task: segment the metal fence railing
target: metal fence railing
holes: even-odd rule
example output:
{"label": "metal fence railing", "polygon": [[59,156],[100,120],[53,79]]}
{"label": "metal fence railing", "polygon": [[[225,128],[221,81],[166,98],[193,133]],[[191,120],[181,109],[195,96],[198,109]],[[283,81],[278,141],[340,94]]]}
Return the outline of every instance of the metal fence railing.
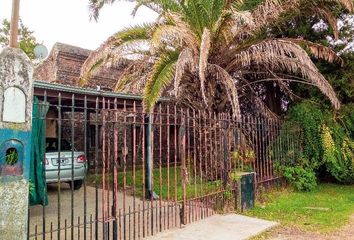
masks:
{"label": "metal fence railing", "polygon": [[80,95],[52,95],[45,93],[37,96],[40,100],[39,105],[46,105],[46,115],[32,117],[42,121],[46,139],[45,156],[42,160],[44,175],[48,186],[44,189],[35,189],[46,193],[43,197],[48,198],[48,204],[31,206],[29,210],[29,231],[28,235],[30,239],[139,239],[207,217],[224,208],[226,204],[236,205],[237,185],[233,183],[235,174],[244,171],[256,171],[256,182],[260,183],[278,178],[272,163],[282,159],[281,152],[284,144],[288,147],[295,147],[293,139],[281,139],[282,134],[279,122],[255,117],[243,117],[236,121],[227,114],[212,114],[179,107],[169,103],[159,103],[153,113],[145,114],[140,101]]}

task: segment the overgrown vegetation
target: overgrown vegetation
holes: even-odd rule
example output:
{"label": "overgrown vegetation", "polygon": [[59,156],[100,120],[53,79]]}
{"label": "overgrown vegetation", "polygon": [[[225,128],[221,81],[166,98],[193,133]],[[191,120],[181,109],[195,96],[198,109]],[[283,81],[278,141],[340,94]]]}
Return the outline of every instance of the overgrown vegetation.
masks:
{"label": "overgrown vegetation", "polygon": [[[116,91],[143,93],[145,110],[152,111],[157,100],[164,93],[173,95],[179,101],[197,109],[205,109],[217,112],[232,112],[237,118],[242,114],[260,114],[271,119],[277,119],[281,114],[288,115],[283,131],[294,136],[280,136],[280,141],[284,147],[290,142],[297,147],[274,151],[281,159],[277,166],[279,171],[300,190],[312,190],[316,187],[319,177],[330,177],[341,183],[353,183],[353,112],[354,66],[352,53],[338,54],[345,46],[331,45],[329,40],[352,39],[354,30],[347,26],[338,27],[338,20],[353,12],[353,1],[343,0],[338,1],[320,0],[256,0],[242,1],[206,0],[181,1],[171,0],[148,0],[146,1],[133,1],[136,5],[134,13],[142,6],[148,7],[160,16],[156,22],[128,28],[121,31],[111,37],[99,48],[91,54],[83,66],[81,77],[81,84],[85,85],[99,68],[112,61],[130,60],[127,69],[117,81]],[[244,166],[240,159],[253,159],[251,152],[237,151],[231,153],[239,168],[250,168],[250,164]],[[100,10],[105,4],[116,2],[111,0],[90,0],[90,4],[92,16],[97,19]],[[335,109],[341,111],[335,112],[330,110],[330,104]]]}
{"label": "overgrown vegetation", "polygon": [[[347,12],[353,12],[353,2],[348,1],[316,0],[309,1],[297,0],[257,0],[241,1],[207,0],[180,1],[174,0],[138,0],[134,2],[136,7],[133,14],[142,6],[149,8],[160,16],[155,22],[132,27],[120,31],[111,37],[88,57],[82,68],[80,85],[88,84],[92,75],[105,65],[129,59],[126,71],[117,80],[116,91],[143,93],[145,111],[152,111],[160,95],[169,94],[181,102],[196,109],[204,109],[218,113],[227,112],[233,113],[234,117],[240,117],[241,111],[249,113],[256,112],[270,118],[276,118],[281,112],[281,100],[278,90],[291,95],[287,81],[305,82],[318,88],[331,102],[336,109],[341,106],[333,89],[314,64],[311,58],[322,59],[331,63],[337,63],[342,61],[332,49],[317,43],[313,43],[300,37],[276,36],[269,31],[276,23],[285,22],[291,24],[294,16],[321,17],[327,22],[332,23],[331,13],[340,8]],[[113,0],[89,0],[92,16],[97,19],[100,10],[106,4],[116,2]],[[331,32],[336,36],[337,30]]]}
{"label": "overgrown vegetation", "polygon": [[[294,138],[298,140],[297,145],[292,151],[297,151],[296,153],[285,150],[283,157],[277,164],[277,168],[283,175],[288,180],[299,190],[313,190],[316,186],[319,178],[329,178],[341,183],[354,183],[354,143],[353,139],[354,131],[354,104],[349,104],[343,107],[339,113],[334,113],[329,110],[312,103],[314,102],[305,101],[291,108],[285,122],[283,135],[294,134]],[[288,139],[288,136],[281,136],[279,138]]]}
{"label": "overgrown vegetation", "polygon": [[[313,190],[320,180],[328,180],[343,183],[354,183],[354,177],[354,106],[353,102],[354,98],[354,54],[350,51],[343,52],[354,33],[354,29],[348,21],[348,15],[339,8],[328,15],[334,20],[318,26],[324,16],[318,15],[308,16],[302,13],[298,15],[292,13],[286,17],[288,21],[279,22],[271,31],[272,35],[278,38],[286,37],[295,38],[303,38],[327,46],[331,44],[330,39],[340,39],[342,43],[334,45],[334,50],[342,58],[342,64],[329,64],[325,61],[314,59],[315,64],[331,85],[341,103],[341,109],[337,111],[331,109],[329,103],[318,90],[301,84],[289,83],[293,96],[284,98],[290,103],[286,113],[286,121],[284,125],[284,131],[279,141],[290,141],[295,145],[295,149],[286,149],[281,153],[282,161],[278,163],[278,168],[285,178],[291,182],[298,190]],[[340,19],[342,27],[338,27],[338,19]],[[333,33],[332,37],[328,36],[328,31]]]}
{"label": "overgrown vegetation", "polygon": [[270,191],[267,194],[263,195],[263,199],[257,202],[256,207],[246,212],[247,215],[261,218],[280,222],[282,226],[299,227],[301,230],[319,232],[329,232],[334,231],[340,228],[348,222],[349,218],[354,213],[354,185],[347,186],[331,184],[321,184],[313,192],[303,192],[293,191],[288,188],[284,189]]}

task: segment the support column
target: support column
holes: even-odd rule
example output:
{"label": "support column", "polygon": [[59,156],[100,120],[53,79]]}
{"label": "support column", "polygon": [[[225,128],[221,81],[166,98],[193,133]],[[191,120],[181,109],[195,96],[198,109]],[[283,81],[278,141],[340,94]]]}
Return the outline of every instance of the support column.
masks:
{"label": "support column", "polygon": [[152,124],[153,118],[151,114],[147,114],[144,119],[145,137],[145,154],[146,158],[145,171],[145,186],[146,198],[150,199],[153,196],[152,183],[152,138],[153,134],[152,129]]}
{"label": "support column", "polygon": [[153,175],[153,147],[152,143],[153,139],[153,115],[151,114],[147,114],[144,119],[145,137],[145,154],[146,158],[145,171],[145,180],[146,198],[151,199],[157,199],[157,195],[153,192],[152,184],[153,185],[152,181]]}
{"label": "support column", "polygon": [[33,100],[33,80],[32,82],[33,68],[31,62],[22,50],[11,48],[5,48],[0,54],[0,235],[2,240],[10,240],[14,239],[23,240],[27,239],[28,212],[30,159],[31,155],[32,108]]}

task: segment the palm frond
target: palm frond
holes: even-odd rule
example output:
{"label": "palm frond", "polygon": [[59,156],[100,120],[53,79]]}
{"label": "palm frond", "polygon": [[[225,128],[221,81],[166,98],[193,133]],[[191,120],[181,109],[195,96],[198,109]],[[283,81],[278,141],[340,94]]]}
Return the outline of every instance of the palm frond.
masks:
{"label": "palm frond", "polygon": [[178,58],[178,52],[167,52],[160,57],[156,62],[153,67],[150,75],[146,83],[143,96],[144,108],[147,113],[153,111],[153,108],[167,85],[172,82],[175,70],[176,62]]}
{"label": "palm frond", "polygon": [[303,49],[298,45],[292,42],[284,40],[267,40],[252,46],[248,49],[236,55],[235,58],[227,68],[228,70],[232,69],[243,68],[256,65],[260,67],[265,66],[270,68],[270,70],[276,69],[278,70],[287,71],[294,74],[300,74],[301,76],[309,81],[319,89],[322,93],[328,97],[332,104],[336,109],[340,109],[340,103],[332,87],[318,70],[304,49]]}
{"label": "palm frond", "polygon": [[337,2],[346,8],[349,12],[353,12],[354,10],[354,4],[353,0],[336,0],[336,2]]}
{"label": "palm frond", "polygon": [[99,15],[99,13],[102,8],[105,4],[112,4],[117,0],[89,0],[89,5],[90,17],[91,19],[95,19],[97,22]]}
{"label": "palm frond", "polygon": [[180,23],[177,16],[169,15],[170,19],[173,19],[173,21],[176,21],[174,25],[169,24],[165,24],[157,26],[151,37],[152,50],[159,49],[164,45],[167,45],[171,47],[176,48],[183,46],[187,46],[191,48],[196,52],[198,48],[198,40],[196,35],[190,30],[189,26]]}
{"label": "palm frond", "polygon": [[216,80],[221,82],[223,84],[232,108],[233,116],[236,119],[240,119],[241,115],[240,107],[239,102],[238,95],[234,80],[233,79],[225,69],[216,64],[208,64],[208,70],[212,73],[216,73]]}
{"label": "palm frond", "polygon": [[194,1],[186,1],[184,6],[183,4],[182,6],[183,16],[185,21],[187,22],[199,38],[201,38],[203,33],[204,28],[207,27],[208,19],[207,21],[208,15],[208,13],[204,7],[204,6],[199,2],[203,0],[196,0]]}
{"label": "palm frond", "polygon": [[203,100],[206,104],[205,86],[206,76],[206,69],[208,65],[208,59],[211,46],[211,36],[210,32],[206,27],[203,32],[202,39],[200,47],[199,67],[199,78],[201,86],[201,91]]}
{"label": "palm frond", "polygon": [[159,14],[162,14],[168,12],[180,12],[182,8],[181,7],[180,2],[175,0],[132,0],[136,2],[136,6],[134,8],[132,12],[132,14],[134,17],[136,13],[140,8],[140,7],[144,6]]}
{"label": "palm frond", "polygon": [[[127,48],[131,50],[135,48],[139,48],[142,40],[149,40],[149,34],[151,30],[156,25],[148,24],[137,26],[125,29],[115,34],[109,38],[97,49],[91,53],[84,63],[81,69],[80,80],[80,86],[85,85],[89,80],[94,71],[98,69],[111,58],[114,57],[117,59],[122,53],[124,49],[127,50]],[[133,44],[137,42],[139,44]],[[121,47],[121,49],[118,48]]]}
{"label": "palm frond", "polygon": [[160,6],[161,9],[165,12],[181,12],[182,9],[181,5],[181,1],[175,0],[154,0],[150,1]]}
{"label": "palm frond", "polygon": [[132,11],[131,15],[134,16],[135,16],[138,10],[143,6],[144,6],[159,14],[163,13],[162,12],[162,9],[156,4],[155,4],[153,0],[136,0],[136,4]]}
{"label": "palm frond", "polygon": [[121,76],[118,80],[115,86],[114,91],[117,92],[123,92],[126,85],[135,77],[134,74],[125,74]]}
{"label": "palm frond", "polygon": [[331,27],[332,28],[334,37],[336,40],[339,39],[339,32],[337,24],[338,22],[337,18],[333,14],[331,10],[323,6],[321,7],[317,7],[315,8],[315,12],[321,17],[325,18],[324,20],[328,21],[327,22]]}
{"label": "palm frond", "polygon": [[323,46],[323,45],[302,39],[287,38],[283,40],[292,42],[305,47],[306,50],[309,50],[310,54],[314,57],[318,59],[322,59],[330,63],[338,63],[342,66],[344,66],[344,60],[339,56],[337,54],[334,50],[329,47]]}
{"label": "palm frond", "polygon": [[[225,8],[226,10],[226,2],[228,1],[212,0],[208,0],[211,2],[209,11],[210,13],[210,19],[213,24],[218,21],[218,20],[222,14],[224,10]],[[210,28],[212,27],[211,25]]]}
{"label": "palm frond", "polygon": [[[286,1],[278,0],[263,0],[252,12],[251,10],[251,15],[248,19],[247,24],[244,24],[244,26],[239,28],[235,33],[234,37],[235,41],[246,38],[250,36],[261,29],[272,24],[276,20],[283,14],[287,12],[295,9],[299,7],[300,0],[284,0]],[[235,11],[238,12],[240,11]]]}
{"label": "palm frond", "polygon": [[192,73],[194,68],[195,69],[197,64],[196,63],[193,53],[190,49],[186,48],[181,51],[181,52],[176,63],[176,67],[174,81],[174,92],[176,97],[178,97],[180,92],[180,84],[184,75],[186,71],[191,71]]}

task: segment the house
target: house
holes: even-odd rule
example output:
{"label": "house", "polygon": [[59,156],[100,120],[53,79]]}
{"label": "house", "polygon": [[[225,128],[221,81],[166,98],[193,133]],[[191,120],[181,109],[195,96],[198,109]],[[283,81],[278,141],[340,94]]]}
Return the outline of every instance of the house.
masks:
{"label": "house", "polygon": [[[35,69],[34,76],[35,81],[34,88],[34,93],[36,97],[45,102],[49,102],[50,106],[46,116],[46,137],[58,137],[60,130],[60,136],[74,143],[75,148],[82,150],[86,149],[91,165],[94,165],[93,161],[95,154],[101,155],[102,145],[103,140],[102,135],[102,128],[105,122],[111,123],[115,120],[111,116],[103,120],[101,109],[131,109],[132,112],[135,105],[135,112],[140,115],[136,120],[143,124],[142,115],[142,97],[134,92],[122,93],[117,93],[113,92],[118,77],[125,69],[126,65],[122,62],[117,66],[113,66],[109,68],[104,68],[93,75],[86,87],[80,87],[79,84],[81,67],[91,52],[90,50],[85,49],[61,43],[56,43],[47,58]],[[132,136],[135,130],[136,138],[142,138],[142,124],[130,124],[127,126],[119,125],[119,134],[121,138],[125,134],[127,149],[133,148]],[[176,131],[171,124],[170,131],[171,141]],[[127,119],[124,115],[119,115],[119,121],[122,122]],[[160,101],[170,101],[161,97]],[[96,115],[96,110],[99,110],[100,114]]]}

